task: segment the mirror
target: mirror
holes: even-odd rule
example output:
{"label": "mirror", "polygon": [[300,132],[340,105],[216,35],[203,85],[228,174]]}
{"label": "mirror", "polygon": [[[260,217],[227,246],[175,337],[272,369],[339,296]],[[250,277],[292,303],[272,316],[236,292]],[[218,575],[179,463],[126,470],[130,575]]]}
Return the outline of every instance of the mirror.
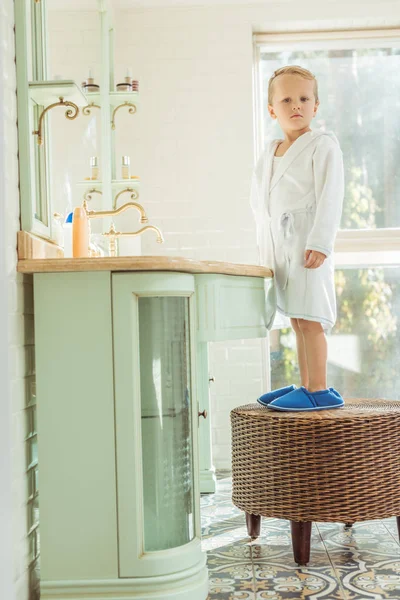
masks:
{"label": "mirror", "polygon": [[[58,243],[58,237],[64,234],[60,225],[69,213],[86,199],[90,210],[111,210],[117,194],[127,188],[131,190],[118,196],[118,205],[133,201],[142,204],[142,192],[140,179],[140,138],[145,131],[144,122],[139,123],[137,94],[131,93],[138,91],[138,80],[132,58],[126,52],[128,31],[116,36],[115,20],[123,21],[117,11],[109,15],[110,31],[107,41],[110,45],[110,61],[109,78],[111,91],[118,89],[120,94],[116,100],[110,100],[110,119],[100,107],[101,99],[102,62],[107,55],[101,31],[102,23],[97,0],[89,0],[82,3],[68,2],[68,8],[59,0],[47,0],[46,49],[46,80],[54,84],[68,80],[77,83],[77,91],[82,90],[88,99],[88,107],[80,106],[78,118],[66,119],[66,106],[56,106],[47,113],[44,120],[45,144],[38,147],[36,136],[30,136],[30,153],[42,154],[42,163],[36,159],[36,172],[37,188],[41,184],[44,190],[37,189],[34,197],[40,199],[42,211],[47,210],[46,218],[50,233],[46,235]],[[139,211],[135,209],[113,217],[116,231],[136,232],[145,226],[139,220]],[[110,228],[111,218],[91,219],[91,230],[95,241],[108,253],[108,239],[101,234]],[[140,254],[140,236],[118,239],[119,254]],[[106,171],[112,181],[112,198],[106,198],[102,183],[107,180]],[[115,124],[115,130],[110,126],[104,137],[109,136],[110,143],[105,143],[102,130],[104,123],[110,123],[112,117]],[[124,95],[120,84],[126,84],[128,78],[132,81],[131,89]],[[99,93],[92,95],[93,85],[100,87]],[[50,194],[48,200],[44,203],[46,188]],[[30,73],[34,76],[34,69],[31,64]],[[41,112],[44,107],[38,107],[34,110]],[[37,35],[29,38],[31,44]],[[60,219],[54,219],[54,214],[60,215]],[[31,0],[35,12],[35,0]],[[107,151],[103,157],[105,147]]]}

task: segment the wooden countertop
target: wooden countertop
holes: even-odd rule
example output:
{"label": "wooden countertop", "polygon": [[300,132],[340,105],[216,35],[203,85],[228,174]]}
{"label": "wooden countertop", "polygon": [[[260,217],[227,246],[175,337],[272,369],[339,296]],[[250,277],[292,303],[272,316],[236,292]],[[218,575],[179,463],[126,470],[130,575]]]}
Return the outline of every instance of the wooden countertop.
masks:
{"label": "wooden countertop", "polygon": [[198,274],[203,273],[208,273],[269,278],[274,277],[271,269],[259,266],[215,261],[198,261],[181,257],[151,256],[129,257],[123,256],[118,257],[78,258],[40,258],[19,260],[17,270],[22,273],[52,273],[67,272],[100,271],[106,270],[113,271],[172,271]]}

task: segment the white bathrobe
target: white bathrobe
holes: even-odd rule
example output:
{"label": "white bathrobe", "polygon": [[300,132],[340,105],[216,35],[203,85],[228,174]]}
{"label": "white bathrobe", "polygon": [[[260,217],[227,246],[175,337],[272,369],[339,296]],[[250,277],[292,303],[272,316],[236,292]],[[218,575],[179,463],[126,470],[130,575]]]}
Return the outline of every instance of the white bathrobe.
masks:
{"label": "white bathrobe", "polygon": [[[251,194],[251,204],[255,217],[257,229],[257,239],[261,264],[273,268],[275,276],[277,311],[288,317],[296,317],[319,322],[328,333],[336,322],[336,298],[334,284],[334,270],[333,251],[335,238],[341,219],[344,191],[344,177],[342,153],[337,139],[332,132],[310,131],[302,135],[292,144],[278,163],[275,173],[271,176],[274,153],[280,140],[273,140],[268,143],[258,162],[254,171]],[[321,266],[316,269],[305,268],[305,249],[316,250],[325,254],[327,258]],[[274,327],[270,321],[269,328]]]}

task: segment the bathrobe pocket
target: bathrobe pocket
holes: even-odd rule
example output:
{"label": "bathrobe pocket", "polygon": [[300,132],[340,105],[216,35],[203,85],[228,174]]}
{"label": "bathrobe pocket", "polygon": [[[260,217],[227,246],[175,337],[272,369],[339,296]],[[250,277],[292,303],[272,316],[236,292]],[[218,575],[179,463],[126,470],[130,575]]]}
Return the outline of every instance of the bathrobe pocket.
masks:
{"label": "bathrobe pocket", "polygon": [[289,276],[291,259],[289,247],[281,243],[277,252],[275,263],[275,276],[277,284],[281,290],[285,290],[287,286]]}

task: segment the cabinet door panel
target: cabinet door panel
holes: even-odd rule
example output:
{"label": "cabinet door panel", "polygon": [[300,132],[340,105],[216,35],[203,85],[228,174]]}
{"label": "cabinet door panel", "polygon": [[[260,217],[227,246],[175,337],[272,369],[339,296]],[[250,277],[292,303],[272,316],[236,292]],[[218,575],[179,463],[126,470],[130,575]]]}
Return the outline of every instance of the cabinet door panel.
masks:
{"label": "cabinet door panel", "polygon": [[40,492],[41,582],[92,579],[110,579],[118,577],[117,512],[116,491],[114,406],[111,295],[111,279],[109,271],[86,273],[39,273],[34,276],[35,312],[36,372]]}
{"label": "cabinet door panel", "polygon": [[117,460],[118,514],[120,577],[127,577],[139,572],[144,576],[162,575],[194,566],[199,563],[200,547],[200,531],[197,453],[197,430],[198,424],[194,360],[194,276],[185,274],[135,274],[122,273],[113,275],[113,319]]}
{"label": "cabinet door panel", "polygon": [[196,276],[197,312],[197,327],[198,341],[202,342],[213,341],[223,341],[239,339],[250,339],[267,336],[267,328],[275,312],[274,283],[272,279],[212,274],[201,274]]}

